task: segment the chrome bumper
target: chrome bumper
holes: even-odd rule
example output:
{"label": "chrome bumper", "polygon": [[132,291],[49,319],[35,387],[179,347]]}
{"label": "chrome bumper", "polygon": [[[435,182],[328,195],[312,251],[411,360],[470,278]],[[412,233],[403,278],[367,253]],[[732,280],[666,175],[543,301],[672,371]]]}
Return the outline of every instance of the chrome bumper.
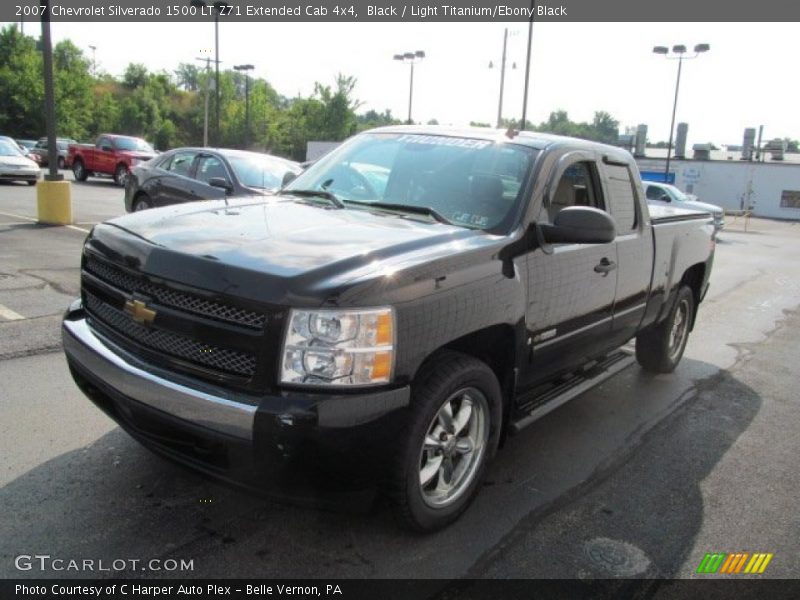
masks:
{"label": "chrome bumper", "polygon": [[226,390],[198,382],[196,388],[172,381],[134,364],[135,359],[113,350],[90,329],[84,317],[72,320],[68,319],[63,322],[62,329],[63,346],[69,360],[122,395],[175,417],[211,430],[249,441],[253,439],[253,428],[256,406],[238,401]]}

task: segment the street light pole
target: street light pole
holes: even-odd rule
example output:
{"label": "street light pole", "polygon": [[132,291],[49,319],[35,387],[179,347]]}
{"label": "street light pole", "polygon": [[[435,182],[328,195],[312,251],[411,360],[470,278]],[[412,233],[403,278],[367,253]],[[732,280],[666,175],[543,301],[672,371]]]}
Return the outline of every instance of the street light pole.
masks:
{"label": "street light pole", "polygon": [[507,50],[508,28],[504,29],[503,47],[500,77],[500,86],[498,107],[497,128],[501,128],[502,124],[502,113],[504,89],[504,82]]}
{"label": "street light pole", "polygon": [[56,119],[54,90],[53,67],[49,4],[48,0],[42,0],[41,4],[44,8],[41,19],[42,31],[42,44],[45,98],[45,111],[46,131],[48,142],[48,174],[44,176],[47,181],[61,181],[63,177],[58,170],[58,152],[56,142]]}
{"label": "street light pole", "polygon": [[425,58],[425,52],[420,50],[413,52],[409,52],[394,55],[393,59],[410,64],[410,81],[409,92],[408,115],[407,123],[412,124],[413,81],[414,81],[414,64]]}
{"label": "street light pole", "polygon": [[679,90],[681,72],[683,57],[680,53],[678,60],[678,65],[673,107],[668,145],[668,152],[665,170],[665,183],[668,183],[667,179],[669,175],[670,163],[673,144],[674,128]]}
{"label": "street light pole", "polygon": [[529,20],[529,25],[526,60],[525,76],[523,102],[522,115],[522,122],[519,130],[526,130],[527,113],[531,60],[531,52],[533,29],[533,16],[536,0],[531,0],[531,16]]}
{"label": "street light pole", "polygon": [[673,54],[677,54],[677,57],[673,56],[667,56],[669,52],[668,48],[664,46],[657,46],[653,48],[653,53],[664,55],[666,59],[678,60],[678,65],[673,106],[668,145],[668,151],[664,175],[664,182],[669,183],[670,164],[672,153],[674,128],[682,67],[683,60],[688,60],[697,58],[702,53],[707,52],[711,47],[707,44],[697,44],[694,48],[695,55],[691,56],[684,56],[687,50],[685,45],[674,45],[672,49]]}
{"label": "street light pole", "polygon": [[246,120],[245,127],[245,149],[249,148],[250,128],[249,92],[249,79],[248,72],[254,69],[254,65],[250,64],[245,64],[241,65],[235,65],[233,68],[237,71],[245,71],[245,107],[246,111],[245,120]]}
{"label": "street light pole", "polygon": [[73,223],[72,212],[70,182],[64,180],[57,167],[56,120],[52,49],[52,44],[50,26],[50,5],[49,0],[40,0],[42,41],[43,68],[45,99],[45,121],[48,145],[48,172],[37,185],[37,213],[39,222],[64,225]]}

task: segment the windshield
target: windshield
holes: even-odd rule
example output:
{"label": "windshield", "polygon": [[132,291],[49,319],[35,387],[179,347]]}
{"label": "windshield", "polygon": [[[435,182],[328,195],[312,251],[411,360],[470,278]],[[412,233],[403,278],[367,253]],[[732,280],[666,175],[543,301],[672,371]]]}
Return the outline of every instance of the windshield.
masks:
{"label": "windshield", "polygon": [[675,201],[683,202],[691,200],[681,191],[677,188],[672,186],[665,188]]}
{"label": "windshield", "polygon": [[125,137],[122,137],[114,139],[114,145],[119,150],[144,152],[151,153],[155,153],[155,150],[145,141],[139,138]]}
{"label": "windshield", "polygon": [[534,149],[509,143],[497,143],[485,140],[432,135],[389,133],[372,133],[356,137],[314,165],[287,186],[286,190],[320,190],[333,193],[349,207],[379,203],[420,208],[430,208],[454,224],[477,229],[492,229],[504,223],[520,199],[526,178],[536,154]]}
{"label": "windshield", "polygon": [[284,179],[288,173],[299,173],[300,169],[284,161],[263,155],[227,155],[228,160],[239,182],[245,186],[271,190],[276,190],[282,187]]}
{"label": "windshield", "polygon": [[23,156],[22,152],[19,149],[16,145],[11,143],[4,140],[0,140],[0,156]]}

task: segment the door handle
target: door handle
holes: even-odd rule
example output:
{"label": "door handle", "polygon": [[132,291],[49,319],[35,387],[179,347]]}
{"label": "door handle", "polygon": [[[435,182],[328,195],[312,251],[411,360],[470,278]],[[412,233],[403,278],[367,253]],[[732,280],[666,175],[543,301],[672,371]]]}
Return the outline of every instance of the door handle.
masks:
{"label": "door handle", "polygon": [[610,272],[617,268],[616,262],[611,261],[607,258],[601,258],[601,262],[594,267],[594,271],[598,273],[603,273],[604,276],[607,276],[609,272]]}

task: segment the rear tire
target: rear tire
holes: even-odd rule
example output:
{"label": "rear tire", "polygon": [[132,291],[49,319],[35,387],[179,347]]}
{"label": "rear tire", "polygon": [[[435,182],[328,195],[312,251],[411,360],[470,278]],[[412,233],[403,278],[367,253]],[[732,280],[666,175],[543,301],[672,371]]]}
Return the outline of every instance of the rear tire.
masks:
{"label": "rear tire", "polygon": [[395,515],[403,527],[420,532],[431,532],[451,524],[464,512],[480,489],[489,461],[497,449],[502,418],[502,392],[494,372],[484,363],[472,357],[454,352],[445,352],[424,366],[412,387],[412,398],[405,427],[398,440],[389,488]]}
{"label": "rear tire", "polygon": [[73,174],[76,180],[82,182],[87,180],[88,174],[81,159],[75,159],[72,166]]}
{"label": "rear tire", "polygon": [[693,292],[688,286],[682,285],[679,289],[673,306],[667,318],[658,326],[638,335],[636,342],[636,359],[645,370],[655,373],[670,373],[676,368],[681,359],[688,340],[690,326],[693,318],[695,305]]}
{"label": "rear tire", "polygon": [[128,170],[127,166],[123,164],[119,164],[115,169],[113,176],[114,181],[118,186],[123,187],[125,186],[128,175]]}
{"label": "rear tire", "polygon": [[27,183],[29,186],[33,186],[37,184],[37,181],[27,181]]}
{"label": "rear tire", "polygon": [[59,170],[63,170],[65,167],[65,161],[64,157],[60,156],[59,156],[57,161],[57,165]]}

